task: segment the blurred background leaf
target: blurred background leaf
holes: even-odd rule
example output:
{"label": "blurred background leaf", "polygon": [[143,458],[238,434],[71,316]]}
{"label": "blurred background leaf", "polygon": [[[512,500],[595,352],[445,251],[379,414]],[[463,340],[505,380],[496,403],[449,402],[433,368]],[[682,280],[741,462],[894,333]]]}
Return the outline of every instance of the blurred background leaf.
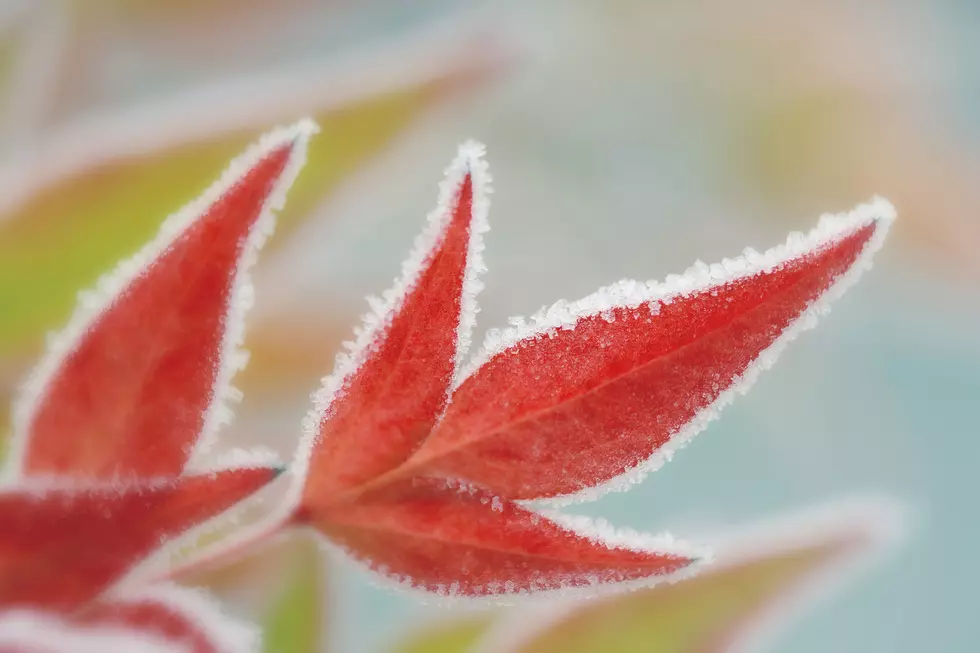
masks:
{"label": "blurred background leaf", "polygon": [[393,653],[469,653],[485,634],[493,621],[493,616],[486,613],[478,613],[472,615],[442,620],[438,623],[430,624],[403,637],[399,643],[390,648]]}
{"label": "blurred background leaf", "polygon": [[192,571],[181,578],[182,584],[207,589],[228,605],[237,616],[254,621],[262,626],[264,635],[263,650],[267,653],[327,653],[329,640],[330,601],[325,562],[313,537],[303,530],[282,534],[245,555],[233,559],[227,563],[220,561]]}
{"label": "blurred background leaf", "polygon": [[731,634],[737,632],[766,607],[781,602],[800,582],[832,562],[850,542],[835,541],[775,554],[728,568],[708,569],[689,581],[628,593],[597,605],[583,605],[571,611],[564,619],[516,649],[514,653],[693,653],[721,653],[731,650]]}
{"label": "blurred background leaf", "polygon": [[[100,164],[38,190],[34,197],[0,220],[0,302],[6,308],[0,328],[0,356],[16,350],[43,328],[64,321],[74,304],[76,292],[90,283],[121,258],[133,253],[155,234],[162,220],[155,207],[179,207],[201,192],[264,128],[187,143],[176,143],[164,150]],[[299,219],[310,214],[318,202],[351,173],[374,156],[427,107],[436,102],[453,87],[446,78],[354,101],[314,116],[323,132],[311,142],[307,167],[291,191],[286,209],[281,213],[277,237],[271,245],[284,238]]]}

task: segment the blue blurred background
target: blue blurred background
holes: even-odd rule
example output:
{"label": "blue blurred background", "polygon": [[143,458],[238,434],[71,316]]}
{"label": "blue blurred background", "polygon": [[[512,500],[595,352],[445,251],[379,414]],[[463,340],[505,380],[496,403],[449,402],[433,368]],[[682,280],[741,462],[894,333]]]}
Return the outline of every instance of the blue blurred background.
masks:
{"label": "blue blurred background", "polygon": [[[814,2],[765,0],[743,2],[643,0],[520,1],[105,0],[30,2],[2,1],[0,11],[0,389],[5,398],[43,345],[43,332],[62,324],[76,292],[154,231],[160,220],[206,186],[240,145],[271,125],[314,114],[324,126],[301,200],[256,270],[258,299],[248,332],[255,359],[241,382],[247,394],[234,429],[235,442],[265,443],[290,451],[311,390],[365,305],[361,298],[389,285],[435,197],[437,183],[458,142],[472,136],[486,143],[495,186],[479,332],[562,297],[572,300],[620,277],[661,278],[700,258],[708,261],[781,242],[788,231],[808,229],[824,211],[844,211],[878,193],[893,201],[901,217],[875,268],[744,397],[669,465],[634,489],[579,509],[637,529],[694,532],[857,491],[885,490],[913,507],[913,537],[893,561],[795,624],[775,648],[786,651],[962,652],[980,650],[976,615],[980,521],[977,515],[980,402],[980,4],[963,0]],[[432,608],[372,586],[369,576],[342,566],[334,577],[337,651],[375,650]]]}

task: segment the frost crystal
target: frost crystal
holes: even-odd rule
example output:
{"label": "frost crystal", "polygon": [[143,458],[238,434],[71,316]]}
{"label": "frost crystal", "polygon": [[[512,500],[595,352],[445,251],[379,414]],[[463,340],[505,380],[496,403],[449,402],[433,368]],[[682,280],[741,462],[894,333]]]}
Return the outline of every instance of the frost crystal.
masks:
{"label": "frost crystal", "polygon": [[878,223],[873,236],[862,250],[858,260],[809,306],[745,371],[732,386],[722,392],[652,456],[637,463],[623,474],[598,485],[572,494],[541,499],[549,504],[558,506],[593,500],[610,491],[623,491],[658,469],[710,423],[736,396],[747,392],[761,371],[771,367],[785,347],[802,332],[815,326],[818,317],[829,311],[830,305],[858,280],[861,274],[871,267],[872,257],[880,248],[895,217],[895,210],[885,199],[877,198],[845,214],[821,216],[818,225],[807,234],[792,233],[784,243],[760,254],[748,247],[742,257],[709,266],[699,261],[683,275],[671,275],[663,282],[619,281],[575,302],[560,300],[549,307],[543,307],[528,320],[511,317],[511,327],[502,331],[490,331],[481,351],[476,354],[461,374],[462,381],[469,378],[494,358],[541,338],[549,337],[555,330],[574,330],[581,320],[594,316],[603,316],[613,309],[648,309],[651,315],[658,315],[661,305],[669,304],[678,298],[765,272],[776,270],[790,260],[821,249],[868,224]]}
{"label": "frost crystal", "polygon": [[211,397],[192,456],[191,466],[207,453],[220,427],[230,421],[231,411],[226,404],[240,399],[240,392],[231,386],[231,378],[247,361],[247,353],[240,349],[244,336],[244,316],[253,303],[253,291],[248,271],[256,259],[258,250],[274,228],[276,211],[282,208],[286,193],[305,161],[306,142],[317,129],[313,121],[305,120],[290,127],[273,131],[231,163],[219,180],[197,199],[165,220],[157,237],[135,255],[119,264],[115,270],[99,279],[94,289],[81,294],[77,308],[66,327],[57,335],[49,338],[49,350],[27,380],[13,411],[13,432],[10,452],[5,471],[8,476],[21,475],[30,424],[39,403],[53,377],[102,313],[112,306],[119,296],[192,225],[240,181],[244,173],[277,148],[289,146],[289,160],[265,201],[260,216],[252,225],[236,269],[221,340],[220,361]]}
{"label": "frost crystal", "polygon": [[424,269],[429,262],[429,255],[441,242],[452,217],[454,203],[464,178],[469,175],[472,182],[472,217],[469,228],[469,243],[464,276],[457,336],[455,367],[457,374],[469,345],[478,310],[477,295],[484,285],[478,276],[486,270],[482,257],[483,235],[490,227],[487,219],[492,188],[487,165],[483,158],[486,149],[480,143],[469,141],[460,146],[457,157],[445,171],[445,178],[440,185],[436,208],[427,216],[427,227],[416,239],[411,254],[404,262],[399,276],[381,298],[369,296],[367,301],[372,311],[363,317],[354,342],[344,342],[345,350],[337,355],[333,372],[322,380],[321,388],[313,394],[313,406],[303,422],[303,438],[298,449],[293,468],[294,478],[298,479],[294,492],[295,502],[302,488],[301,484],[306,475],[312,449],[316,442],[321,424],[329,417],[331,407],[352,375],[361,367]]}

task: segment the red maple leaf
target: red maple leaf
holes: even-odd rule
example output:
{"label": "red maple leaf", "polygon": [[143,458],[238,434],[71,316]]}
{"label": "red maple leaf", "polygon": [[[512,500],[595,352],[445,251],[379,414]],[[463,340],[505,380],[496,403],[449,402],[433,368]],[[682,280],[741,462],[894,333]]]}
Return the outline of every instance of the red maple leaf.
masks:
{"label": "red maple leaf", "polygon": [[[884,200],[821,221],[817,228],[763,254],[752,253],[711,266],[701,264],[663,283],[619,282],[575,303],[559,303],[501,333],[493,332],[471,363],[464,362],[475,321],[490,189],[481,146],[467,144],[449,170],[437,207],[393,288],[376,301],[363,327],[317,395],[291,474],[294,489],[277,515],[247,536],[255,539],[283,527],[309,527],[389,579],[432,592],[477,596],[654,582],[689,572],[704,554],[668,539],[626,533],[531,506],[525,501],[588,496],[657,467],[711,419],[869,264],[894,215]],[[310,127],[306,123],[270,138],[197,202],[168,222],[158,240],[104,282],[99,295],[87,302],[34,376],[15,418],[14,472],[18,475],[55,474],[112,483],[157,477],[180,479],[202,463],[226,412],[223,400],[233,395],[229,380],[242,359],[237,350],[250,293],[246,271],[272,222],[272,212],[297,170]],[[228,554],[227,541],[214,556]]]}

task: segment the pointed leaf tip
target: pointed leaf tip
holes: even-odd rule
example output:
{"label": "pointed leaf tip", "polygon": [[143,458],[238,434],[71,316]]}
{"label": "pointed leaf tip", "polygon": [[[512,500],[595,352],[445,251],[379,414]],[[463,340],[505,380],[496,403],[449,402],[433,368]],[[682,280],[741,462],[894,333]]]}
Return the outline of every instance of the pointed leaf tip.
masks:
{"label": "pointed leaf tip", "polygon": [[98,282],[96,289],[84,297],[66,329],[54,340],[50,351],[28,381],[14,416],[14,437],[9,472],[25,474],[67,474],[92,478],[165,476],[179,474],[193,453],[205,450],[231,411],[224,404],[233,393],[231,377],[247,358],[238,350],[243,338],[244,316],[253,298],[247,270],[275,223],[274,211],[282,205],[287,190],[303,164],[308,137],[317,130],[313,121],[303,121],[270,133],[230,165],[225,174],[200,197],[166,220],[157,239]]}
{"label": "pointed leaf tip", "polygon": [[305,425],[306,443],[300,450],[300,464],[309,467],[304,494],[306,503],[319,504],[336,493],[357,486],[397,466],[417,448],[444,409],[461,357],[467,349],[477,310],[476,296],[480,289],[482,235],[487,229],[489,177],[479,146],[464,143],[441,186],[438,203],[393,287],[373,306],[355,343],[339,358],[334,374],[324,380]]}
{"label": "pointed leaf tip", "polygon": [[589,595],[615,588],[645,586],[664,580],[675,580],[696,570],[706,554],[670,539],[620,531],[584,518],[575,519],[541,514],[473,487],[435,479],[416,478],[366,494],[351,504],[340,504],[311,512],[310,522],[352,556],[400,586],[453,597],[507,597],[547,591]]}
{"label": "pointed leaf tip", "polygon": [[[481,142],[473,139],[469,139],[460,144],[458,151],[458,158],[466,162],[469,169],[476,167],[485,172],[485,164],[483,160],[486,155],[486,146]],[[446,172],[447,175],[452,173],[452,165]]]}
{"label": "pointed leaf tip", "polygon": [[770,366],[785,345],[815,320],[870,263],[871,255],[881,244],[895,211],[881,200],[844,215],[824,217],[808,235],[795,234],[764,254],[748,251],[744,256],[710,266],[701,263],[663,283],[619,282],[575,303],[561,302],[489,341],[465,377],[432,435],[405,465],[405,472],[466,479],[511,499],[590,498],[596,490],[622,488],[658,467],[717,415],[739,392],[745,392],[760,371]]}

